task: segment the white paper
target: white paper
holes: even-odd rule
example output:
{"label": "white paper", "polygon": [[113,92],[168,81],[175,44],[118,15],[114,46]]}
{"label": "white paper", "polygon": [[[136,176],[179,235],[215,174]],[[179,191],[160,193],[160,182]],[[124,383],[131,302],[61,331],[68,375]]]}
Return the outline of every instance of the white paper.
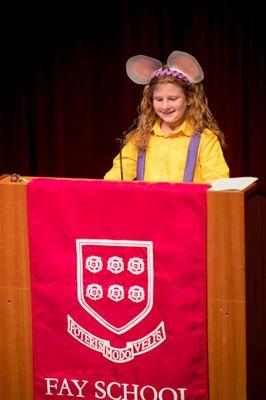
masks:
{"label": "white paper", "polygon": [[254,182],[259,179],[256,177],[237,177],[233,178],[226,178],[218,180],[212,184],[212,187],[207,190],[220,191],[218,190],[224,191],[228,190],[229,191],[235,190],[237,191],[241,191],[248,187]]}

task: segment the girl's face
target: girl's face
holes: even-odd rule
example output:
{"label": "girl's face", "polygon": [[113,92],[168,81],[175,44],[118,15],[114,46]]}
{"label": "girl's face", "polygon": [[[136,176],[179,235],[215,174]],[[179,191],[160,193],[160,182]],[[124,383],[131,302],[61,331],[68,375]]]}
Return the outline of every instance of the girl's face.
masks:
{"label": "girl's face", "polygon": [[185,112],[188,105],[189,104],[187,100],[184,92],[182,88],[176,84],[170,83],[161,83],[155,85],[153,92],[153,105],[155,113],[162,119],[162,129],[166,131],[171,131],[178,127],[178,126],[182,124],[185,118]]}

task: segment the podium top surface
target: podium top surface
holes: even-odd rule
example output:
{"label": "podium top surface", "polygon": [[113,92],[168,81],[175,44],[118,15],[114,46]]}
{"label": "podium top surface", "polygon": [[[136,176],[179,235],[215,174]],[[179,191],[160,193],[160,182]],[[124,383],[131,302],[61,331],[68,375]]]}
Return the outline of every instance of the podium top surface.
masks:
{"label": "podium top surface", "polygon": [[[81,180],[90,182],[91,181],[102,181],[102,179],[97,179],[75,178],[49,177],[33,177],[16,175],[9,175],[5,174],[0,176],[0,185],[3,186],[8,185],[21,186],[25,186],[34,179],[42,178],[47,179],[67,180],[76,181]],[[230,195],[235,194],[235,195],[239,194],[243,195],[249,194],[257,189],[257,183],[256,181],[243,190],[230,189],[226,190],[208,190],[208,197],[215,197],[221,195],[221,194],[227,196],[230,192]],[[132,183],[133,184],[137,183],[134,180]],[[117,184],[122,183],[119,181],[117,181]],[[156,183],[152,182],[154,184]]]}

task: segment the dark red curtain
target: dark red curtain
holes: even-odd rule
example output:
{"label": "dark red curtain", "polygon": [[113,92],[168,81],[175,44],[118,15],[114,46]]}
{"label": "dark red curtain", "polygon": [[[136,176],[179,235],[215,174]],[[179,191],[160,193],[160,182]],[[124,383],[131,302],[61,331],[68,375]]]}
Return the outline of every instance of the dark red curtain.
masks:
{"label": "dark red curtain", "polygon": [[264,15],[254,2],[239,6],[226,0],[218,4],[194,2],[190,3],[149,1],[138,2],[119,0],[95,5],[95,11],[72,6],[59,12],[52,9],[30,10],[34,13],[30,17],[24,10],[2,14],[0,32],[1,57],[0,70],[0,173],[19,173],[23,175],[96,178],[101,178],[111,166],[112,160],[119,148],[115,140],[129,126],[137,115],[137,108],[143,87],[134,84],[126,77],[125,62],[131,55],[145,54],[165,61],[170,52],[176,49],[192,53],[200,62],[205,72],[205,87],[211,108],[226,136],[227,145],[225,156],[229,164],[232,176],[258,176],[263,183],[265,169],[264,154],[265,142],[264,113],[265,86]]}

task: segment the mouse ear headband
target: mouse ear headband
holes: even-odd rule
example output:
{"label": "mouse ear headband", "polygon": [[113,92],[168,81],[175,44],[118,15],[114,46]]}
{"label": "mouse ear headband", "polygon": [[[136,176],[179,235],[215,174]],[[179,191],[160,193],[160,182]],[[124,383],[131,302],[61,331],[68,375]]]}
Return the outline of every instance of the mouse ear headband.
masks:
{"label": "mouse ear headband", "polygon": [[161,76],[175,76],[190,85],[194,83],[198,83],[202,81],[204,77],[203,71],[197,60],[191,55],[187,53],[179,51],[173,51],[169,56],[167,60],[167,65],[169,69],[162,69],[162,64],[159,60],[143,55],[137,55],[129,58],[126,64],[126,68],[127,74],[132,81],[138,84],[148,84],[154,77]]}

